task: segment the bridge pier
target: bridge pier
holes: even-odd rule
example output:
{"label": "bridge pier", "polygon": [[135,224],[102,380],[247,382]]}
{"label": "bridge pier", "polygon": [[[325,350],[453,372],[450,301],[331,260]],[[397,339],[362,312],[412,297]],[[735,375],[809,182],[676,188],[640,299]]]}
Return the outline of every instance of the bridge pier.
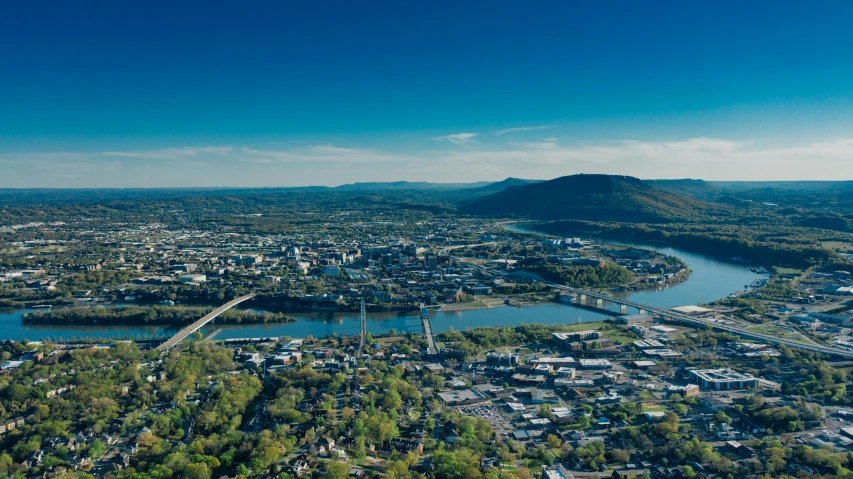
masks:
{"label": "bridge pier", "polygon": [[603,300],[599,298],[600,299],[596,299],[596,307],[600,309],[603,309]]}
{"label": "bridge pier", "polygon": [[580,303],[584,305],[586,304],[586,300],[587,298],[585,294],[581,294],[580,297]]}
{"label": "bridge pier", "polygon": [[640,309],[639,312],[639,314],[646,314],[646,310],[642,309]]}
{"label": "bridge pier", "polygon": [[623,304],[621,305],[620,306],[620,314],[624,314],[623,315],[627,314],[627,306]]}

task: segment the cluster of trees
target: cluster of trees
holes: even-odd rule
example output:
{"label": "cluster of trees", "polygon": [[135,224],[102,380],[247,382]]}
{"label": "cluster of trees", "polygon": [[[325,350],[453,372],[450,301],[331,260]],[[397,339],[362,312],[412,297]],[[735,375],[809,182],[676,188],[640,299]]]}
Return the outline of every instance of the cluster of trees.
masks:
{"label": "cluster of trees", "polygon": [[[546,325],[534,323],[532,324],[522,324],[514,327],[510,326],[494,326],[471,328],[460,331],[451,329],[437,335],[439,340],[448,344],[452,343],[454,348],[462,349],[472,355],[482,351],[512,345],[527,345],[535,348],[538,344],[550,342],[554,332],[563,332],[573,330],[573,325]],[[619,330],[620,334],[634,335],[618,326],[609,324],[593,325],[606,335],[608,331]],[[589,328],[594,327],[587,324]]]}
{"label": "cluster of trees", "polygon": [[550,340],[551,334],[556,331],[557,327],[538,324],[531,324],[514,327],[506,327],[502,326],[473,328],[461,331],[449,330],[438,335],[440,340],[447,343],[453,343],[455,348],[463,349],[471,355],[482,350],[509,345],[526,344],[544,342]]}
{"label": "cluster of trees", "polygon": [[502,295],[511,295],[537,293],[551,293],[552,291],[551,287],[542,283],[507,283],[494,288],[495,292]]}
{"label": "cluster of trees", "polygon": [[803,397],[811,397],[815,399],[837,404],[850,404],[850,399],[846,393],[846,382],[848,374],[846,370],[832,367],[823,361],[813,360],[800,360],[801,367],[797,372],[797,377],[805,379],[796,383],[783,383],[783,392]]}
{"label": "cluster of trees", "polygon": [[[0,475],[14,476],[22,472],[21,464],[49,438],[66,438],[81,431],[96,435],[112,430],[114,435],[138,432],[146,423],[152,431],[138,434],[138,464],[121,472],[120,476],[137,479],[181,476],[189,478],[208,479],[214,474],[232,471],[239,464],[247,464],[254,468],[266,468],[292,447],[296,439],[287,435],[283,429],[251,435],[239,431],[243,414],[262,389],[259,379],[249,374],[226,374],[234,369],[231,350],[207,344],[190,343],[188,350],[171,352],[162,363],[167,379],[149,382],[144,379],[146,366],[155,363],[159,355],[156,351],[142,352],[134,344],[119,343],[110,348],[92,348],[71,351],[61,357],[48,356],[40,363],[26,363],[23,367],[0,379],[0,413],[3,417],[34,414],[34,420],[0,438]],[[47,451],[41,465],[30,470],[27,474],[38,474],[55,466],[71,467],[66,460],[70,451],[60,446]],[[107,450],[107,444],[98,437],[76,452],[97,460]],[[148,406],[174,400],[178,406],[158,415],[145,414]],[[75,386],[61,397],[46,399],[47,390],[61,387]],[[3,354],[17,354],[31,346],[3,344]],[[199,437],[186,444],[186,422],[191,422]],[[187,400],[190,393],[202,401],[198,405]]]}
{"label": "cluster of trees", "polygon": [[579,288],[610,287],[624,285],[631,283],[635,277],[634,273],[619,265],[608,262],[601,267],[576,265],[572,266],[566,266],[546,264],[525,267],[526,270],[537,274],[544,279],[548,281],[565,285],[570,287]]}
{"label": "cluster of trees", "polygon": [[834,252],[820,246],[825,236],[825,230],[783,225],[777,222],[710,224],[706,222],[645,225],[641,224],[611,223],[571,220],[562,220],[539,225],[537,229],[553,234],[568,235],[587,235],[599,237],[667,244],[690,251],[725,258],[740,257],[764,264],[788,264],[799,267],[846,262]]}
{"label": "cluster of trees", "polygon": [[[100,307],[94,308],[88,307],[60,308],[45,312],[24,313],[22,320],[26,324],[81,324],[85,325],[100,324],[143,325],[178,325],[191,324],[209,313],[213,308],[193,307],[174,307],[160,306],[134,307]],[[224,323],[251,323],[292,322],[296,320],[281,313],[256,312],[251,310],[230,309],[217,317],[216,321]]]}

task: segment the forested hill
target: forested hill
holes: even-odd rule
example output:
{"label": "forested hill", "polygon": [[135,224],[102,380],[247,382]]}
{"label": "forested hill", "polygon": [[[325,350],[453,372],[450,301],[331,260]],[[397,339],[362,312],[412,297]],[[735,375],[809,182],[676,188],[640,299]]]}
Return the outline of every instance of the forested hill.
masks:
{"label": "forested hill", "polygon": [[606,175],[571,175],[544,182],[513,187],[491,195],[463,202],[459,207],[460,212],[469,214],[510,217],[517,216],[545,220],[569,218],[596,221],[612,221],[642,223],[666,223],[699,219],[731,217],[730,207],[703,201],[653,187],[634,177]]}

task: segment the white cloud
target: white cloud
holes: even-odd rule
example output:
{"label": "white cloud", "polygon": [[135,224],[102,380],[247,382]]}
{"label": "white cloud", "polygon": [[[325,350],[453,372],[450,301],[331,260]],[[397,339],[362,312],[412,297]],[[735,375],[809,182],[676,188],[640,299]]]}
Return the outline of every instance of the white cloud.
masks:
{"label": "white cloud", "polygon": [[541,130],[553,128],[553,125],[544,125],[540,126],[518,127],[513,128],[509,128],[501,130],[496,131],[494,135],[501,136],[508,133],[512,133],[528,131]]}
{"label": "white cloud", "polygon": [[457,133],[459,134],[454,134],[436,137],[432,139],[439,141],[448,141],[460,145],[468,144],[469,142],[473,142],[473,138],[477,136],[477,133]]}
{"label": "white cloud", "polygon": [[465,165],[471,172],[487,170],[497,174],[491,179],[509,176],[548,178],[577,173],[601,173],[630,175],[645,178],[677,178],[690,177],[711,180],[790,180],[813,179],[853,179],[853,139],[816,142],[804,145],[785,147],[758,147],[755,143],[700,137],[679,141],[623,141],[597,144],[564,146],[552,141],[517,144],[510,148],[493,151],[482,150],[453,152],[443,158],[449,165]]}
{"label": "white cloud", "polygon": [[234,148],[230,146],[210,146],[206,147],[192,147],[170,148],[151,150],[129,151],[110,151],[99,153],[102,155],[108,157],[141,158],[152,160],[178,160],[195,157],[202,155],[225,155],[234,151]]}
{"label": "white cloud", "polygon": [[509,176],[544,179],[579,173],[623,174],[645,178],[702,178],[708,180],[853,180],[853,138],[822,141],[790,146],[780,146],[759,142],[700,137],[674,141],[651,141],[625,140],[597,143],[563,144],[552,138],[534,142],[485,145],[470,141],[473,136],[448,135],[447,140],[459,145],[469,140],[465,149],[412,150],[400,153],[379,149],[342,147],[329,144],[260,149],[253,146],[216,145],[127,151],[0,153],[0,187],[44,186],[49,187],[264,186],[332,185],[362,181],[383,181],[404,180],[454,182],[503,179]]}

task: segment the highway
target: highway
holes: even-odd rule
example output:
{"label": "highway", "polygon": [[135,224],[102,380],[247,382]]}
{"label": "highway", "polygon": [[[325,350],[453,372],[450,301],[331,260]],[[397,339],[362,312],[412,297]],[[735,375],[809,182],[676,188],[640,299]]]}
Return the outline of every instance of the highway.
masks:
{"label": "highway", "polygon": [[[538,281],[558,290],[597,299],[646,311],[651,314],[667,320],[689,324],[696,326],[706,326],[746,338],[803,350],[844,358],[853,358],[853,351],[841,348],[805,343],[777,337],[761,333],[753,332],[740,327],[721,323],[713,320],[693,317],[672,311],[657,308],[628,300],[622,299],[606,294],[569,287],[546,281]],[[458,261],[465,261],[471,263],[482,272],[493,277],[496,273],[459,257],[452,257]]]}
{"label": "highway", "polygon": [[594,298],[647,311],[650,314],[672,321],[690,324],[697,326],[708,326],[718,330],[725,331],[742,337],[779,345],[783,344],[788,347],[811,351],[834,356],[853,358],[853,352],[846,349],[805,343],[776,337],[761,333],[754,332],[735,326],[721,323],[708,319],[693,317],[669,310],[665,310],[627,300],[621,299],[605,294],[563,286],[545,281],[540,281],[552,287],[578,295],[583,295]]}
{"label": "highway", "polygon": [[232,300],[216,309],[202,318],[181,330],[172,337],[156,348],[161,351],[166,351],[175,346],[180,342],[212,320],[224,312],[240,303],[252,298],[255,294],[251,294]]}

